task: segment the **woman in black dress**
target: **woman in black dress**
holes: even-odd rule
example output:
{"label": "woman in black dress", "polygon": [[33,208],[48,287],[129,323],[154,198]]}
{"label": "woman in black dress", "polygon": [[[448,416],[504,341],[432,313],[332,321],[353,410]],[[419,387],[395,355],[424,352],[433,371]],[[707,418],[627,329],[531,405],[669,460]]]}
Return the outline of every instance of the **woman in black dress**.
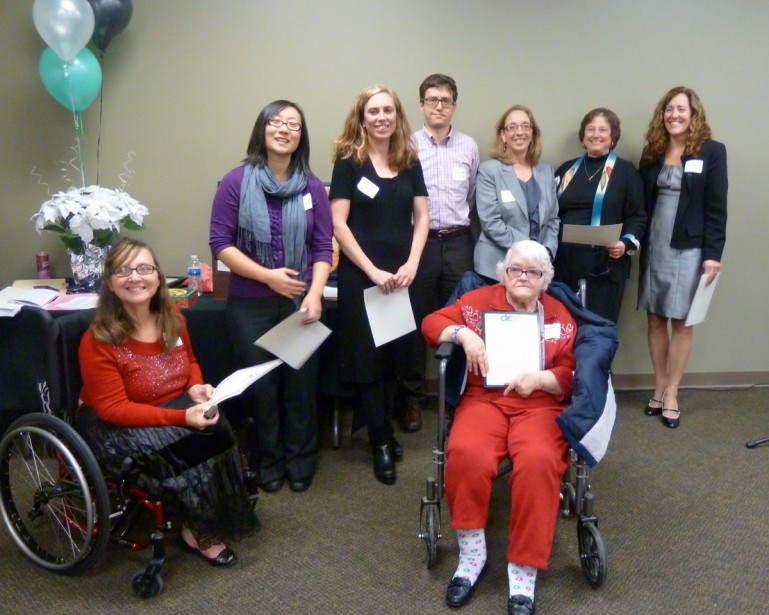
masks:
{"label": "woman in black dress", "polygon": [[371,86],[362,91],[355,99],[346,119],[342,134],[335,140],[334,163],[330,194],[334,233],[341,249],[338,271],[338,303],[340,350],[340,381],[355,385],[374,453],[374,472],[377,479],[386,484],[394,484],[396,477],[394,461],[402,455],[400,445],[395,441],[390,417],[397,386],[397,367],[414,345],[410,337],[418,335],[416,331],[377,348],[374,343],[364,305],[363,290],[376,285],[385,295],[396,289],[410,286],[414,279],[428,232],[427,193],[416,149],[410,138],[411,131],[397,96],[391,89],[381,86]]}
{"label": "woman in black dress", "polygon": [[641,179],[632,163],[616,156],[614,150],[620,138],[620,119],[607,108],[596,108],[586,113],[580,125],[579,138],[586,151],[581,157],[563,163],[555,173],[558,186],[559,214],[561,224],[596,225],[622,224],[620,239],[605,246],[588,246],[560,242],[554,263],[556,280],[563,281],[575,291],[581,278],[587,281],[587,308],[617,323],[625,285],[630,273],[630,256],[637,251],[646,226]]}

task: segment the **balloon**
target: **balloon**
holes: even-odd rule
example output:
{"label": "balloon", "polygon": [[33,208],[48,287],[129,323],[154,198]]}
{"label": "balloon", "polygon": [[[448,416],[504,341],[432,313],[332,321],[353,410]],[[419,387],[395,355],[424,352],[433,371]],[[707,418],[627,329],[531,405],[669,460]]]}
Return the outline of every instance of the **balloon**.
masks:
{"label": "balloon", "polygon": [[82,49],[71,63],[63,62],[51,48],[47,48],[42,54],[39,64],[39,71],[42,82],[48,92],[61,104],[66,108],[75,112],[82,112],[92,103],[100,91],[102,82],[102,72],[98,61],[94,54],[87,48]]}
{"label": "balloon", "polygon": [[65,62],[71,62],[85,46],[93,34],[95,21],[93,11],[86,0],[35,0],[33,7],[33,20],[36,28],[41,37],[56,54]]}
{"label": "balloon", "polygon": [[95,28],[91,39],[95,47],[101,51],[104,52],[113,37],[124,29],[128,24],[132,16],[132,0],[88,0],[94,14],[95,20]]}

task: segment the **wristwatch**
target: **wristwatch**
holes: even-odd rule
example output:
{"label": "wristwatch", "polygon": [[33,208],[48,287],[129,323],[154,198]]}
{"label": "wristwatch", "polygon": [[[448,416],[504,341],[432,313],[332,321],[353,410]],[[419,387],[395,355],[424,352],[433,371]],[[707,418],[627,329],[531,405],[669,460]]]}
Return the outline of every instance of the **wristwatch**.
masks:
{"label": "wristwatch", "polygon": [[459,331],[468,327],[465,325],[456,325],[453,329],[452,333],[451,338],[452,343],[456,345],[458,344],[458,339],[457,339]]}

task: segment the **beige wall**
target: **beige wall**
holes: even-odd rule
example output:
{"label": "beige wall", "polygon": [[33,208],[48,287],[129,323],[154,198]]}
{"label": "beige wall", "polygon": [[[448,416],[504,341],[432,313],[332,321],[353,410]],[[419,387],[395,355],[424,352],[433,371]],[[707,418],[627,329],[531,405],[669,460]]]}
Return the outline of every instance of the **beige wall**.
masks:
{"label": "beige wall", "polygon": [[[258,110],[274,98],[294,99],[304,107],[311,136],[313,169],[322,179],[331,176],[330,148],[354,95],[370,83],[385,83],[400,93],[413,127],[420,126],[416,87],[427,74],[440,71],[454,76],[461,92],[454,124],[475,137],[485,155],[494,122],[505,107],[518,102],[530,105],[544,131],[544,158],[556,165],[580,152],[576,133],[581,116],[593,106],[609,106],[624,122],[618,155],[637,161],[646,124],[659,97],[670,87],[683,83],[699,91],[717,139],[727,143],[730,177],[730,214],[722,277],[707,324],[698,327],[689,371],[709,382],[711,372],[769,372],[765,318],[767,300],[765,168],[762,162],[769,139],[769,124],[766,120],[769,3],[741,0],[729,3],[691,0],[601,1],[413,0],[283,0],[135,0],[132,23],[113,40],[105,55],[99,184],[117,187],[129,150],[135,154],[128,191],[151,209],[144,238],[155,246],[167,271],[181,273],[191,251],[208,256],[207,231],[210,204],[217,180],[242,158]],[[33,274],[36,251],[49,251],[55,276],[68,274],[63,249],[55,237],[37,235],[29,220],[47,193],[29,173],[34,167],[54,191],[65,187],[61,169],[76,139],[71,115],[45,92],[36,69],[44,45],[31,23],[32,0],[1,0],[0,52],[0,200],[2,206],[0,287]],[[645,338],[645,317],[635,311],[635,271],[623,307],[617,373],[634,376],[650,373]],[[99,132],[99,100],[84,113],[88,182],[96,182],[96,138]]]}

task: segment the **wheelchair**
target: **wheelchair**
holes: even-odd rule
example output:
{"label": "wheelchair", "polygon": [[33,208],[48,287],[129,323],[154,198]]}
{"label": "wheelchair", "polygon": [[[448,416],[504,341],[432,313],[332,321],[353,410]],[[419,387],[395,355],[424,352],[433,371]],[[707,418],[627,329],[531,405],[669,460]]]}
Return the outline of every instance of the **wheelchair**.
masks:
{"label": "wheelchair", "polygon": [[[443,344],[434,352],[438,363],[438,402],[437,433],[432,455],[432,461],[436,469],[436,475],[426,478],[425,494],[420,501],[420,516],[418,538],[424,542],[427,555],[427,567],[431,568],[436,564],[438,552],[437,543],[442,536],[441,501],[445,494],[444,485],[446,458],[446,444],[449,427],[447,405],[455,405],[461,395],[459,388],[447,395],[447,386],[464,378],[465,365],[463,360],[459,366],[450,364],[450,359],[454,356],[455,344],[448,342]],[[569,465],[561,481],[560,508],[562,518],[575,517],[581,568],[590,586],[595,589],[601,587],[606,579],[608,567],[605,544],[602,536],[598,529],[598,520],[594,510],[595,499],[589,480],[589,464],[570,446],[569,453]],[[512,470],[512,462],[508,458],[500,463],[497,472],[498,478],[507,474]],[[583,309],[586,303],[586,282],[580,279],[578,298]],[[478,285],[474,283],[464,289],[469,290]],[[609,392],[613,402],[613,391],[609,387]],[[448,400],[449,395],[454,399]]]}
{"label": "wheelchair", "polygon": [[[44,412],[30,413],[18,419],[8,428],[0,442],[0,514],[7,530],[25,557],[46,570],[67,575],[82,574],[102,561],[109,542],[136,550],[153,548],[149,564],[131,577],[130,586],[133,593],[142,598],[155,598],[163,589],[163,580],[159,573],[165,561],[165,536],[171,527],[161,502],[133,483],[132,460],[127,458],[117,473],[104,473],[86,442],[72,426],[82,383],[77,356],[80,339],[90,324],[94,310],[86,310],[55,319],[52,350],[57,356],[58,367],[49,374],[54,406],[48,400],[43,403]],[[136,540],[132,535],[144,511],[151,513],[153,528],[148,539]],[[252,491],[251,506],[255,506],[257,495]]]}

